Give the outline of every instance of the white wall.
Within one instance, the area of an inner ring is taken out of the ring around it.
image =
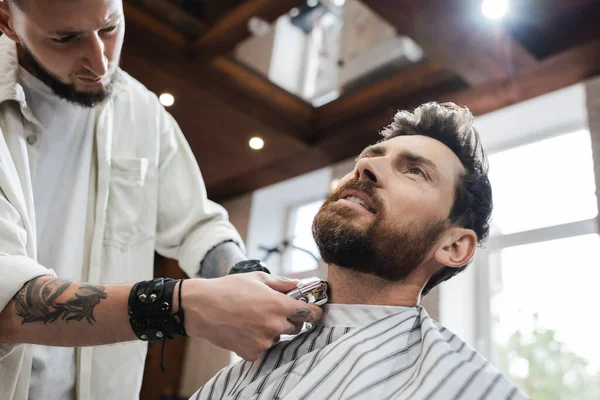
[[[268,31],[263,35],[250,37],[241,43],[234,49],[235,57],[238,60],[244,63],[263,75],[268,77],[272,56],[273,46],[275,38],[275,31],[274,27],[270,27]]]

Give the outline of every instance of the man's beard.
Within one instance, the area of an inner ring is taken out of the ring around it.
[[[386,280],[394,282],[402,281],[409,277],[422,263],[447,226],[447,220],[424,221],[400,227],[392,225],[385,217],[381,202],[371,182],[365,181],[351,180],[328,196],[313,222],[313,235],[324,262],[363,273],[371,274]],[[345,189],[352,189],[363,192],[369,196],[376,211],[374,221],[367,227],[358,227],[354,221],[357,211],[348,207],[336,203]]]
[[[61,81],[57,76],[53,74],[44,67],[25,46],[22,46],[23,52],[22,52],[24,64],[29,67],[33,75],[50,88],[57,96],[74,104],[85,107],[91,108],[101,103],[111,96],[113,88],[114,79],[116,74],[113,73],[108,84],[101,90],[97,92],[93,92],[77,91],[75,84],[67,84]]]

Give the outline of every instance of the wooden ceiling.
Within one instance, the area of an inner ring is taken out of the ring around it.
[[[362,0],[365,4],[422,47],[427,56],[425,60],[344,94],[333,102],[317,108],[272,83],[264,77],[229,57],[235,46],[250,36],[246,23],[253,15],[272,22],[291,9],[305,4],[307,0],[124,0],[127,25],[122,67],[156,93],[169,92],[175,95],[177,103],[169,109],[185,133],[201,168],[211,200],[221,201],[354,156],[365,146],[377,140],[379,131],[390,122],[397,109],[412,108],[426,101],[452,101],[469,107],[475,115],[481,115],[570,85],[600,73],[600,30],[596,25],[600,15],[600,0],[512,0],[511,20],[502,26],[482,23],[479,0]],[[262,136],[266,144],[262,151],[253,151],[248,146],[249,137]]]

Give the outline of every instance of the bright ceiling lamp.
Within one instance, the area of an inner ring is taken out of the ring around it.
[[[508,14],[509,8],[509,4],[508,0],[483,0],[481,7],[482,13],[488,18],[493,20],[497,20],[503,18]]]

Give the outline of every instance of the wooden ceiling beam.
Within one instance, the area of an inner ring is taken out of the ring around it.
[[[262,75],[250,69],[241,63],[229,58],[223,57],[219,57],[210,62],[210,66],[216,71],[223,74],[223,80],[227,80],[234,86],[239,87],[248,92],[259,96],[285,109],[291,114],[299,117],[300,120],[309,121],[313,115],[313,107],[308,103],[302,99],[278,86]]]
[[[303,140],[308,136],[308,131],[312,118],[312,107],[301,99],[281,88],[243,65],[222,57],[216,58],[209,64],[201,60],[192,58],[183,50],[190,43],[172,28],[159,22],[144,11],[125,3],[125,15],[128,20],[127,33],[123,55],[125,68],[128,54],[150,60],[168,74],[185,77],[192,84],[230,103],[232,107],[239,108],[285,134]],[[148,33],[153,34],[153,40],[148,41]]]
[[[124,0],[124,7],[132,7],[145,12],[155,19],[165,23],[186,39],[191,40],[196,39],[206,31],[206,24],[176,5],[175,3],[163,0]]]
[[[600,73],[600,39],[547,58],[528,70],[522,71],[514,77],[495,81],[474,89],[452,90],[445,90],[441,87],[435,87],[401,99],[397,99],[365,115],[343,121],[321,132],[321,139],[310,148],[284,160],[279,160],[208,189],[215,200],[220,201],[308,172],[357,155],[365,146],[378,140],[378,132],[392,121],[395,112],[400,109],[411,109],[426,101],[453,102],[468,107],[476,115],[481,115],[575,84]]]
[[[369,86],[345,94],[338,99],[315,110],[315,128],[324,129],[340,121],[362,114],[366,114],[379,107],[383,104],[388,104],[395,99],[402,98],[418,91],[427,89],[452,80],[456,77],[438,63],[430,61],[424,61],[401,70],[387,77],[383,77]]]
[[[521,73],[512,80],[494,82],[469,90],[454,93],[445,97],[449,101],[453,101],[468,106],[474,115],[481,115],[572,85],[594,76],[600,74],[600,39],[585,44],[577,46],[545,59],[529,70]]]
[[[407,3],[396,0],[364,0],[365,4],[392,24],[398,32],[413,38],[429,58],[438,62],[465,80],[469,85],[474,87],[487,82],[509,78],[535,65],[536,60],[524,47],[500,29],[486,22],[480,14],[478,3],[458,0],[434,0],[419,2],[411,2],[412,7],[406,7]],[[404,4],[406,9],[402,15],[396,10],[400,3]]]
[[[123,7],[126,20],[130,20],[150,31],[154,34],[163,38],[175,45],[184,48],[189,44],[189,40],[180,33],[174,28],[167,24],[158,20],[146,11],[128,2],[124,2]]]
[[[220,18],[199,38],[192,44],[197,56],[203,59],[211,59],[216,56],[224,54],[228,52],[245,39],[251,35],[248,29],[248,21],[253,17],[260,18],[268,22],[272,22],[295,7],[305,4],[306,0],[247,0]]]

